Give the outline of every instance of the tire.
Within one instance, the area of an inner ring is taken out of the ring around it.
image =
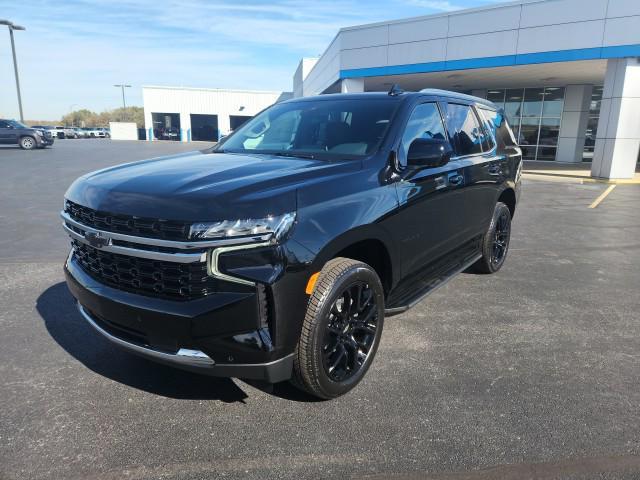
[[[31,150],[37,147],[37,145],[36,141],[33,137],[29,136],[24,136],[19,139],[19,145],[22,149],[27,150]]]
[[[374,359],[382,333],[384,318],[384,291],[378,275],[368,264],[345,258],[335,258],[327,263],[321,271],[309,301],[299,341],[294,354],[294,368],[292,382],[295,386],[321,399],[331,399],[347,393],[361,381]]]
[[[482,257],[473,266],[473,270],[478,273],[487,274],[497,273],[503,265],[507,256],[510,242],[511,224],[511,213],[507,205],[501,202],[497,202],[489,227],[482,240]]]

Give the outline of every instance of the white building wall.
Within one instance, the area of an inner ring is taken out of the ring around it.
[[[633,178],[640,151],[640,82],[640,59],[636,58],[609,59],[606,74],[592,168],[592,176],[603,178],[626,179]]]
[[[149,139],[149,133],[152,128],[152,118],[151,113],[176,113],[180,115],[181,140],[187,141],[191,127],[190,114],[199,114],[218,115],[218,129],[222,135],[228,134],[230,129],[229,116],[234,115],[253,116],[265,108],[279,101],[291,98],[291,92],[279,92],[236,90],[144,86],[143,90],[143,98],[146,130]]]
[[[302,58],[300,61],[293,78],[293,97],[296,98],[305,96],[304,85],[304,81],[313,67],[314,67],[318,60],[318,58],[312,57]]]
[[[515,2],[441,14],[345,28],[340,31],[304,81],[304,95],[320,94],[334,85],[341,77],[352,78],[350,69],[374,68],[372,75],[385,75],[385,67],[437,62],[450,62],[471,59],[511,56],[520,63],[530,62],[526,54],[640,44],[640,0],[523,0]]]
[[[135,122],[110,122],[109,126],[111,138],[113,140],[138,140],[138,130],[137,126]]]

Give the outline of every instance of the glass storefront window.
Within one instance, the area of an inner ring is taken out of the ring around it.
[[[524,95],[524,101],[522,111],[522,117],[540,117],[542,112],[543,99],[544,95],[544,88],[526,88]]]
[[[592,161],[597,133],[597,129],[601,106],[603,90],[603,86],[593,86],[589,115],[588,121],[585,134],[585,144],[583,152],[583,161]]]
[[[496,106],[500,108],[504,108],[505,98],[505,90],[487,90],[487,100],[493,102]]]
[[[592,92],[592,96],[590,106],[590,114],[595,115],[599,115],[601,107],[601,103],[603,94],[603,86],[594,86]]]
[[[562,113],[564,97],[564,88],[553,87],[555,88],[545,88],[544,97],[544,106],[542,115],[545,117],[561,117]]]
[[[541,120],[539,142],[538,140],[539,145],[551,146],[551,145],[555,146],[558,142],[559,133],[560,129],[560,118],[542,118]]]
[[[519,145],[538,145],[539,125],[539,118],[522,118],[519,139]]]
[[[556,147],[546,147],[540,146],[539,148],[538,146],[537,156],[537,160],[544,160],[551,161],[555,160],[556,154]]]
[[[523,89],[506,89],[504,110],[509,122],[517,135],[518,127],[520,119],[523,96]]]
[[[493,102],[499,107],[504,105],[504,109],[525,159],[550,160],[555,160],[563,107],[565,91],[563,87],[545,87],[543,88],[500,89],[491,89],[487,91],[487,99]]]
[[[522,153],[524,161],[525,160],[535,160],[536,158],[537,147],[535,146],[521,146]]]

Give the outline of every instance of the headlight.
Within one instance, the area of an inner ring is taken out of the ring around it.
[[[287,213],[279,216],[270,216],[260,219],[249,219],[227,220],[217,222],[193,224],[190,229],[190,238],[194,240],[215,239],[222,239],[251,236],[258,236],[271,235],[269,237],[277,240],[281,238],[289,231],[295,220],[295,213]]]
[[[35,132],[37,135],[43,137],[41,136],[45,136],[44,135],[43,131],[39,130],[35,130]]]

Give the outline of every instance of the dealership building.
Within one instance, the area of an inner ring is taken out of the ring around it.
[[[640,0],[523,0],[473,9],[344,28],[340,30],[320,57],[301,61],[293,77],[293,93],[271,92],[238,92],[144,87],[145,117],[147,131],[167,116],[179,119],[179,139],[194,140],[194,115],[216,116],[218,131],[223,134],[234,128],[231,115],[251,116],[269,104],[284,98],[343,92],[384,91],[397,84],[406,90],[440,88],[462,92],[489,99],[505,110],[526,159],[574,163],[590,161],[593,176],[607,178],[629,178],[634,175],[640,149]]]
[[[143,98],[146,134],[148,140],[207,141],[218,141],[220,137],[229,133],[260,111],[276,102],[291,98],[292,93],[284,92],[175,87],[143,86]]]

